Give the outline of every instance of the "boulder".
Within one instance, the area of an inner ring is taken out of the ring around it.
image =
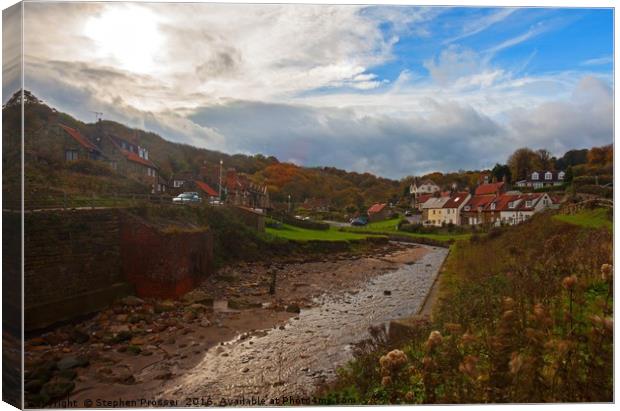
[[[123,305],[130,306],[136,306],[144,304],[144,300],[141,299],[135,296],[127,296],[119,300],[119,303]]]
[[[194,304],[202,304],[212,306],[213,302],[213,298],[211,297],[205,292],[201,290],[194,290],[189,292],[182,297],[182,301],[189,305]]]
[[[63,378],[58,377],[44,384],[40,393],[52,399],[57,398],[65,397],[69,395],[73,390],[75,386],[74,382]]]
[[[60,360],[57,364],[57,368],[61,371],[75,368],[80,367],[84,367],[89,364],[89,360],[83,357],[77,356],[69,356]]]
[[[291,304],[286,307],[286,312],[295,313],[300,313],[301,311],[300,307],[296,304]]]
[[[165,300],[160,302],[159,302],[155,305],[154,309],[156,313],[161,313],[174,311],[176,308],[176,306],[174,302],[170,300]]]

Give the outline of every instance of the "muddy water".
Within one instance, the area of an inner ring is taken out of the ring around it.
[[[447,249],[428,247],[429,252],[414,264],[402,266],[396,270],[377,277],[361,286],[354,292],[334,294],[325,294],[315,300],[315,307],[302,310],[298,317],[292,318],[283,326],[274,329],[242,335],[233,340],[209,350],[201,363],[164,390],[163,396],[179,398],[193,397],[210,398],[217,403],[223,398],[233,401],[242,397],[258,396],[269,399],[285,396],[301,397],[312,393],[317,384],[333,378],[337,367],[343,365],[352,358],[351,344],[368,337],[368,327],[417,313],[430,289],[441,265],[447,254]]]

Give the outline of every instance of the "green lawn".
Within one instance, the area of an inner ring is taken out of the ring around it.
[[[279,229],[267,227],[266,232],[271,235],[291,240],[302,241],[318,240],[327,241],[338,241],[357,240],[375,236],[378,235],[373,235],[340,231],[333,227],[328,230],[314,230],[306,229],[285,224]]]
[[[413,233],[397,230],[397,226],[401,218],[395,218],[393,219],[369,223],[367,226],[359,227],[346,227],[345,230],[349,232],[371,232],[379,234],[396,234],[413,238],[426,238],[441,241],[468,239],[472,235],[468,233],[453,233]]]
[[[598,228],[605,227],[611,230],[613,226],[613,224],[607,216],[607,209],[603,208],[598,208],[591,210],[585,210],[577,214],[569,215],[558,214],[552,217],[557,220],[572,224],[590,228]]]

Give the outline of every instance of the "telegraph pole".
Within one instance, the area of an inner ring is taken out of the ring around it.
[[[222,172],[223,160],[220,160],[219,177],[219,198],[221,204],[222,198]]]

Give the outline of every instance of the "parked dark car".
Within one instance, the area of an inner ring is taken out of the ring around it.
[[[174,205],[175,204],[191,204],[200,203],[202,200],[198,193],[196,192],[185,192],[180,194],[172,199]]]

